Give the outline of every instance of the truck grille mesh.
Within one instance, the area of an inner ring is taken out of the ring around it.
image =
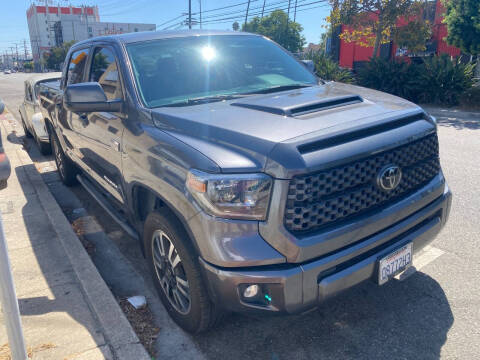
[[[437,134],[431,134],[423,138],[399,147],[365,158],[339,166],[311,174],[295,176],[290,181],[284,220],[286,228],[293,232],[305,232],[320,229],[380,208],[393,199],[400,200],[423,186],[435,177],[440,169],[438,143]],[[390,164],[394,164],[400,167],[402,171],[402,177],[399,185],[393,190],[388,192],[379,188],[376,183],[376,177],[380,170]]]

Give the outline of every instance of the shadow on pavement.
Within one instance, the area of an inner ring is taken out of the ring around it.
[[[451,127],[458,130],[468,129],[471,130],[480,130],[480,112],[466,112],[457,110],[439,109],[429,110],[432,115],[436,117],[439,126]]]
[[[233,315],[227,319],[223,325],[213,331],[193,338],[209,359],[271,359],[275,360],[290,359],[438,359],[449,329],[453,323],[453,315],[443,290],[435,280],[422,273],[417,273],[403,282],[393,281],[381,287],[371,283],[365,283],[329,301],[316,310],[304,315],[254,318],[247,318],[240,315]]]
[[[52,344],[56,345],[52,351],[57,351],[67,358],[96,348],[107,358],[111,357],[110,351],[103,336],[102,331],[85,298],[81,287],[55,230],[33,188],[33,182],[38,180],[29,175],[38,172],[33,163],[14,168],[16,175],[27,200],[26,204],[22,208],[22,216],[31,246],[26,258],[30,265],[23,265],[27,281],[31,282],[31,289],[18,294],[20,311],[25,323],[26,332],[36,333],[35,338],[48,338]],[[31,259],[31,250],[36,259]],[[37,264],[40,269],[35,271]],[[41,314],[42,318],[35,318]],[[22,140],[20,136],[16,139]]]

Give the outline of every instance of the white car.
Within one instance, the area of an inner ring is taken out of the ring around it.
[[[50,81],[60,79],[61,75],[60,71],[55,73],[38,74],[31,77],[25,81],[25,93],[24,100],[19,109],[23,128],[27,137],[33,137],[35,140],[41,153],[45,155],[51,153],[50,141],[49,136],[40,107],[38,89],[39,91],[39,84],[46,81]]]

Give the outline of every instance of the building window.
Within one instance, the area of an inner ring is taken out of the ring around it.
[[[138,28],[134,28],[134,32],[138,32]]]
[[[92,33],[92,27],[88,27],[88,32],[91,33]]]

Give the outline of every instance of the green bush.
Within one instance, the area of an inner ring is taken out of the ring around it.
[[[420,92],[419,101],[426,103],[436,103],[450,105],[457,105],[462,94],[470,88],[473,84],[473,76],[474,64],[463,64],[458,60],[451,60],[448,55],[436,56],[438,57],[427,58],[423,64],[419,65],[420,71],[420,75],[417,80],[418,86],[422,91]]]
[[[468,90],[462,95],[460,99],[460,103],[463,107],[471,109],[480,109],[480,86],[475,86],[477,87],[473,87]]]
[[[418,64],[403,62],[393,62],[382,59],[373,59],[358,73],[358,83],[363,86],[387,92],[407,99],[414,102],[429,103],[436,103],[446,105],[457,105],[462,95],[472,86],[474,64],[463,64],[458,60],[452,60],[447,54],[430,58],[426,58],[422,64]]]
[[[363,86],[393,94],[413,101],[417,101],[419,92],[417,81],[419,73],[418,67],[403,61],[389,61],[378,58],[370,60],[358,73],[358,83]]]
[[[317,51],[310,50],[310,51],[303,55],[303,59],[312,60],[315,66],[315,72],[317,76],[324,80],[330,80],[350,84],[355,82],[355,78],[350,70],[340,67],[335,61],[321,50]]]

